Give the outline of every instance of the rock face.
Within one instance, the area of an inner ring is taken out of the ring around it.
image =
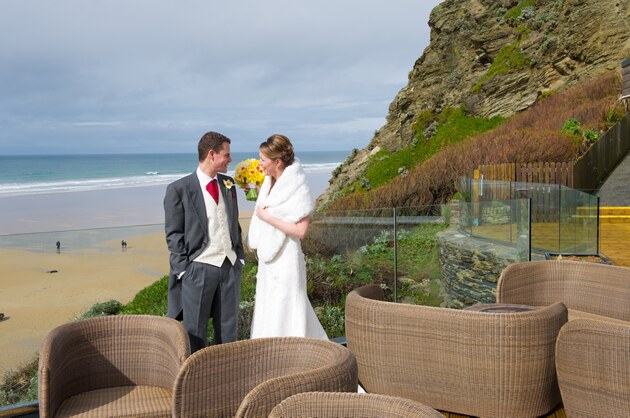
[[[393,152],[409,144],[413,140],[412,125],[420,113],[430,111],[436,114],[448,106],[464,106],[470,115],[488,117],[498,115],[508,117],[533,104],[539,96],[559,90],[576,82],[619,67],[622,60],[630,56],[630,0],[446,0],[432,11],[429,22],[432,41],[410,71],[408,83],[396,96],[390,105],[386,124],[376,133],[367,147],[354,153],[334,174],[330,187],[317,203],[325,204],[344,188],[360,179],[364,174],[369,156],[376,147]]]

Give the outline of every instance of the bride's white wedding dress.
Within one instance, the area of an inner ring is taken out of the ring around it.
[[[257,277],[255,301],[251,332],[251,338],[286,336],[295,336],[328,339],[326,334],[315,313],[307,296],[305,259],[299,239],[288,236],[278,229],[261,220],[254,214],[250,225],[247,240],[249,246],[257,250],[259,260]],[[255,207],[267,207],[270,215],[288,222],[297,222],[312,212],[314,205],[300,162],[296,159],[294,163],[286,168],[270,192],[271,178],[266,177],[260,190]]]

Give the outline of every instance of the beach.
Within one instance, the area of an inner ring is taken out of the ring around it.
[[[0,196],[0,263],[3,273],[0,277],[0,312],[6,316],[0,323],[0,373],[16,368],[34,358],[44,337],[50,330],[79,316],[96,303],[114,299],[124,304],[130,302],[139,291],[167,274],[169,270],[168,255],[164,234],[164,214],[162,202],[167,184],[148,186],[10,196]],[[244,191],[239,190],[238,197],[241,224],[245,234],[254,208],[254,202],[246,201]],[[328,184],[329,173],[310,173],[308,179],[314,198],[322,193]],[[126,251],[121,248],[121,239],[127,242]],[[57,252],[56,241],[61,245]]]
[[[37,243],[30,249],[19,249],[3,248],[0,252],[0,263],[5,274],[0,277],[0,311],[6,315],[0,323],[0,374],[33,359],[47,333],[54,328],[78,317],[96,303],[114,299],[126,305],[142,289],[169,273],[168,253],[162,224],[153,226],[79,231],[74,232],[75,240],[81,240],[81,236],[91,242],[88,249],[78,245],[70,249],[62,247],[58,253],[54,249],[43,251]],[[244,212],[241,219],[244,235],[249,224],[251,212]],[[119,237],[125,235],[128,246],[123,251]],[[26,237],[39,238],[41,234],[27,234]],[[102,237],[108,241],[99,242],[98,236]],[[20,245],[27,246],[25,241]]]
[[[96,303],[113,299],[123,303],[129,302],[137,292],[168,273],[168,255],[163,231],[151,234],[136,236],[129,240],[128,248],[123,253],[119,240],[102,243],[102,247],[89,249],[76,253],[62,251],[58,253],[52,251],[47,253],[15,249],[3,249],[0,253],[0,262],[4,273],[0,278],[0,311],[6,315],[0,323],[0,373],[32,359],[46,334],[55,327],[76,318]]]

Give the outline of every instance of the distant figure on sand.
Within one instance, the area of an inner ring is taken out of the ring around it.
[[[122,240],[121,243],[121,248],[124,252],[125,251],[127,247],[127,243],[126,240]]]
[[[56,249],[59,254],[61,246],[61,245],[60,241],[57,241],[56,244]]]
[[[168,317],[183,320],[183,324],[189,335],[192,353],[208,345],[208,319],[213,317],[215,343],[236,342],[241,278],[244,256],[238,213],[236,190],[233,178],[225,175],[231,160],[230,139],[216,132],[207,132],[198,142],[199,165],[196,171],[168,185],[164,200],[166,241],[170,252],[170,271],[168,289]]]

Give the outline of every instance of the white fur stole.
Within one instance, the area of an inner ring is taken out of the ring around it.
[[[267,207],[270,215],[286,222],[296,223],[311,213],[315,206],[300,161],[296,158],[293,164],[287,167],[278,179],[270,193],[271,177],[267,176],[261,186],[255,208],[262,207]],[[270,262],[276,257],[287,238],[285,233],[257,217],[254,212],[251,221],[247,238],[247,243],[250,248],[257,249],[258,258],[264,262]]]

